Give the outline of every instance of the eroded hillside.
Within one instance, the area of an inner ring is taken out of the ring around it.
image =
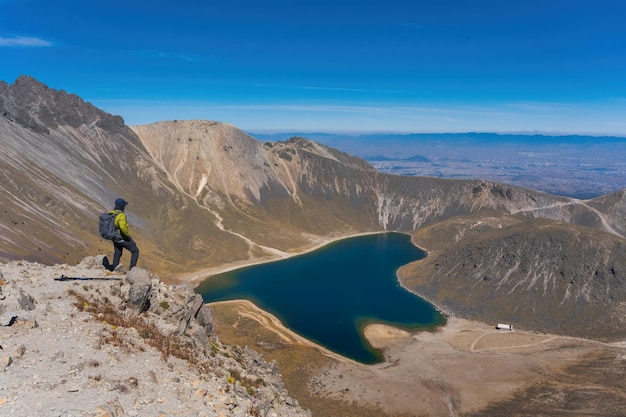
[[[191,196],[202,206],[219,211],[228,205],[234,206],[264,221],[271,221],[272,214],[282,213],[275,205],[287,206],[291,215],[281,224],[298,228],[297,216],[311,216],[311,206],[337,227],[348,230],[355,227],[376,230],[415,230],[421,226],[453,216],[482,212],[523,215],[538,218],[548,218],[574,224],[579,224],[619,234],[621,229],[612,218],[613,214],[602,212],[583,201],[485,181],[464,181],[419,177],[405,177],[379,173],[364,161],[303,138],[296,138],[283,142],[261,142],[230,125],[205,121],[172,121],[132,127],[148,151],[170,176],[181,191]],[[316,233],[305,228],[304,232]],[[272,207],[268,217],[267,208]]]
[[[131,232],[140,245],[143,264],[162,270],[178,270],[185,265],[193,264],[207,257],[235,260],[231,250],[222,250],[216,241],[229,243],[230,235],[220,236],[219,229],[210,221],[205,221],[206,213],[181,194],[168,177],[166,172],[156,165],[135,134],[125,125],[121,117],[109,115],[73,95],[50,89],[30,77],[20,77],[12,86],[0,82],[0,161],[1,173],[0,190],[4,197],[0,201],[2,214],[0,242],[0,259],[24,259],[49,263],[76,261],[87,255],[111,251],[110,243],[100,239],[97,232],[97,217],[100,212],[111,209],[114,200],[121,195],[131,203],[127,210],[132,228]],[[230,249],[245,246],[234,238]],[[193,228],[184,222],[193,222]]]
[[[621,191],[597,198],[589,201],[588,205],[599,212],[603,213],[607,222],[611,228],[623,236],[626,236],[626,190],[621,190]]]
[[[496,218],[483,218],[473,216],[449,220],[417,231],[414,236],[418,244],[430,248],[429,256],[425,259],[402,268],[400,272],[401,281],[411,290],[431,300],[445,310],[471,319],[489,323],[506,322],[522,329],[587,337],[610,341],[623,340],[626,335],[626,245],[624,239],[608,233],[600,233],[592,229],[544,219]]]

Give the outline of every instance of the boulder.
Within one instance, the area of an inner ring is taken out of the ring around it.
[[[132,285],[138,282],[150,282],[151,280],[150,271],[139,267],[135,267],[129,271],[125,278],[128,283]]]
[[[17,296],[17,302],[19,306],[22,310],[26,310],[31,311],[35,309],[35,301],[33,297],[32,297],[22,289],[23,288],[18,287]]]
[[[213,331],[214,320],[211,309],[205,304],[203,304],[198,311],[195,318],[199,325],[203,327],[208,335],[212,335]]]
[[[82,267],[88,269],[95,269],[102,268],[104,260],[107,257],[104,255],[99,255],[95,256],[88,256],[82,259],[78,265],[80,267]]]
[[[126,281],[131,284],[127,304],[133,311],[140,313],[147,310],[150,306],[150,298],[152,287],[152,282],[149,271],[145,269],[134,267],[126,276]]]
[[[152,288],[152,284],[151,280],[146,282],[142,282],[136,283],[131,285],[128,298],[127,305],[129,307],[134,311],[138,313],[141,313],[149,309],[150,303],[149,301],[150,297],[150,292]]]
[[[178,331],[179,334],[183,334],[186,330],[189,325],[191,318],[195,318],[197,313],[203,305],[203,298],[199,294],[195,294],[188,298],[186,303],[184,307],[180,310],[179,314]]]

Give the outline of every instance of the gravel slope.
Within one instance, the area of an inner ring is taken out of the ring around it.
[[[169,286],[160,282],[157,276],[151,276],[151,298],[153,302],[148,311],[138,314],[129,308],[128,295],[131,287],[125,274],[111,274],[100,266],[102,257],[88,257],[77,266],[59,265],[51,266],[16,261],[0,265],[0,415],[23,416],[277,416],[306,416],[311,414],[301,409],[283,388],[280,374],[275,364],[268,364],[255,352],[248,349],[222,345],[212,334],[202,334],[200,326],[192,320],[182,334],[179,326],[170,319],[180,302],[194,293],[188,286]],[[109,317],[117,317],[136,324],[134,328],[111,324]],[[188,346],[192,358],[171,354],[180,346]],[[164,348],[155,342],[162,335],[172,352],[163,354]],[[96,279],[60,281],[53,279],[64,276]]]

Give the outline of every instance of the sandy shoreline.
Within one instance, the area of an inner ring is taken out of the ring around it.
[[[384,361],[373,365],[362,364],[336,354],[296,334],[285,326],[275,317],[246,300],[213,303],[235,305],[239,316],[252,319],[281,338],[286,344],[312,347],[334,361],[331,366],[317,370],[313,379],[318,395],[324,398],[367,406],[380,407],[388,414],[425,415],[457,415],[479,410],[494,402],[505,400],[528,388],[530,383],[559,377],[568,366],[582,361],[590,355],[610,351],[617,357],[626,357],[626,344],[609,344],[586,339],[522,331],[503,331],[486,324],[449,316],[446,324],[433,331],[420,331],[412,333],[383,324],[370,324],[363,330],[367,341],[384,353]],[[250,339],[251,346],[263,340]]]
[[[320,237],[312,241],[317,241],[313,246],[299,251],[287,253],[283,256],[274,255],[266,258],[251,260],[245,260],[238,262],[218,266],[204,269],[191,273],[181,274],[174,278],[180,282],[186,282],[195,287],[205,280],[210,278],[211,276],[216,275],[241,268],[272,262],[278,261],[305,254],[310,253],[330,244],[339,241],[356,237],[376,234],[393,233],[403,233],[392,231],[379,231],[375,232],[366,232],[353,234],[337,237],[324,238]]]
[[[564,336],[522,331],[517,330],[513,331],[498,330],[493,326],[480,322],[472,321],[449,315],[447,322],[433,331],[423,330],[411,332],[389,325],[377,323],[368,324],[364,328],[364,336],[373,347],[384,351],[393,350],[413,340],[439,340],[457,348],[463,348],[472,352],[495,350],[499,349],[512,351],[516,349],[522,350],[541,345],[548,341],[560,340],[587,344],[626,348],[626,343],[607,343],[586,339]],[[257,306],[252,301],[240,299],[208,303],[212,306],[216,306],[228,304],[236,306],[240,315],[253,319],[261,325],[275,333],[286,343],[313,347],[326,356],[331,357],[339,361],[365,367],[383,365],[389,360],[388,355],[382,363],[371,365],[363,364],[338,354],[300,335],[284,325],[277,317]]]
[[[287,344],[306,346],[316,349],[325,356],[340,361],[356,365],[360,365],[360,363],[336,353],[298,334],[284,325],[278,318],[255,305],[255,304],[248,300],[231,300],[227,301],[221,301],[207,304],[210,306],[217,306],[225,304],[235,305],[240,316],[249,318],[254,320],[267,329],[275,333]]]
[[[336,360],[357,365],[363,364],[338,354],[312,341],[301,336],[282,324],[278,318],[260,308],[250,301],[239,299],[212,303],[208,305],[216,305],[230,303],[243,307],[240,314],[250,317],[277,334],[288,343],[299,344],[315,348],[323,354]],[[413,245],[429,254],[426,250],[416,245],[411,234],[393,231],[382,231],[380,232],[366,232],[331,238],[320,238],[315,246],[310,248],[283,256],[279,256],[269,259],[264,259],[249,261],[244,261],[222,266],[204,269],[184,277],[184,280],[195,287],[212,276],[245,267],[278,261],[313,252],[332,243],[347,239],[363,236],[388,233],[401,233],[409,236]],[[392,326],[380,324],[367,324],[363,330],[363,335],[374,348],[382,350],[410,337],[411,333]],[[443,311],[435,304],[431,303],[435,309],[445,315],[447,320],[451,313]],[[399,284],[407,291],[413,293],[403,285],[396,272],[396,278]]]
[[[260,308],[248,300],[239,299],[212,303],[208,305],[217,305],[227,303],[233,303],[240,306],[245,306],[246,313],[240,314],[248,316],[279,335],[288,343],[297,343],[315,348],[325,355],[340,361],[361,365],[360,363],[336,353],[314,342],[299,335],[282,324],[278,318]],[[414,243],[410,234],[401,232],[388,231],[380,232],[364,232],[340,237],[319,239],[316,245],[308,249],[269,259],[246,261],[205,269],[186,276],[184,281],[196,287],[202,282],[212,276],[245,267],[278,261],[313,252],[332,243],[347,239],[363,236],[388,233],[401,233],[410,236],[412,244],[421,250],[428,252]],[[364,336],[373,347],[380,350],[401,340],[410,337],[410,333],[395,327],[381,324],[367,324],[363,330]],[[404,289],[410,292],[401,282],[396,272],[396,279]],[[449,315],[433,304],[433,307],[447,316]]]

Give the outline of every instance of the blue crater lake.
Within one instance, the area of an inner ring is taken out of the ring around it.
[[[359,362],[370,364],[382,361],[382,353],[371,346],[363,336],[363,328],[369,323],[382,323],[409,330],[432,329],[445,323],[445,319],[432,305],[401,287],[395,274],[400,266],[425,257],[425,252],[413,245],[408,235],[397,233],[384,233],[355,237],[337,241],[312,252],[278,261],[251,266],[215,275],[204,281],[196,290],[207,303],[227,300],[248,299],[262,309],[273,314],[287,327],[304,337],[330,350]]]

